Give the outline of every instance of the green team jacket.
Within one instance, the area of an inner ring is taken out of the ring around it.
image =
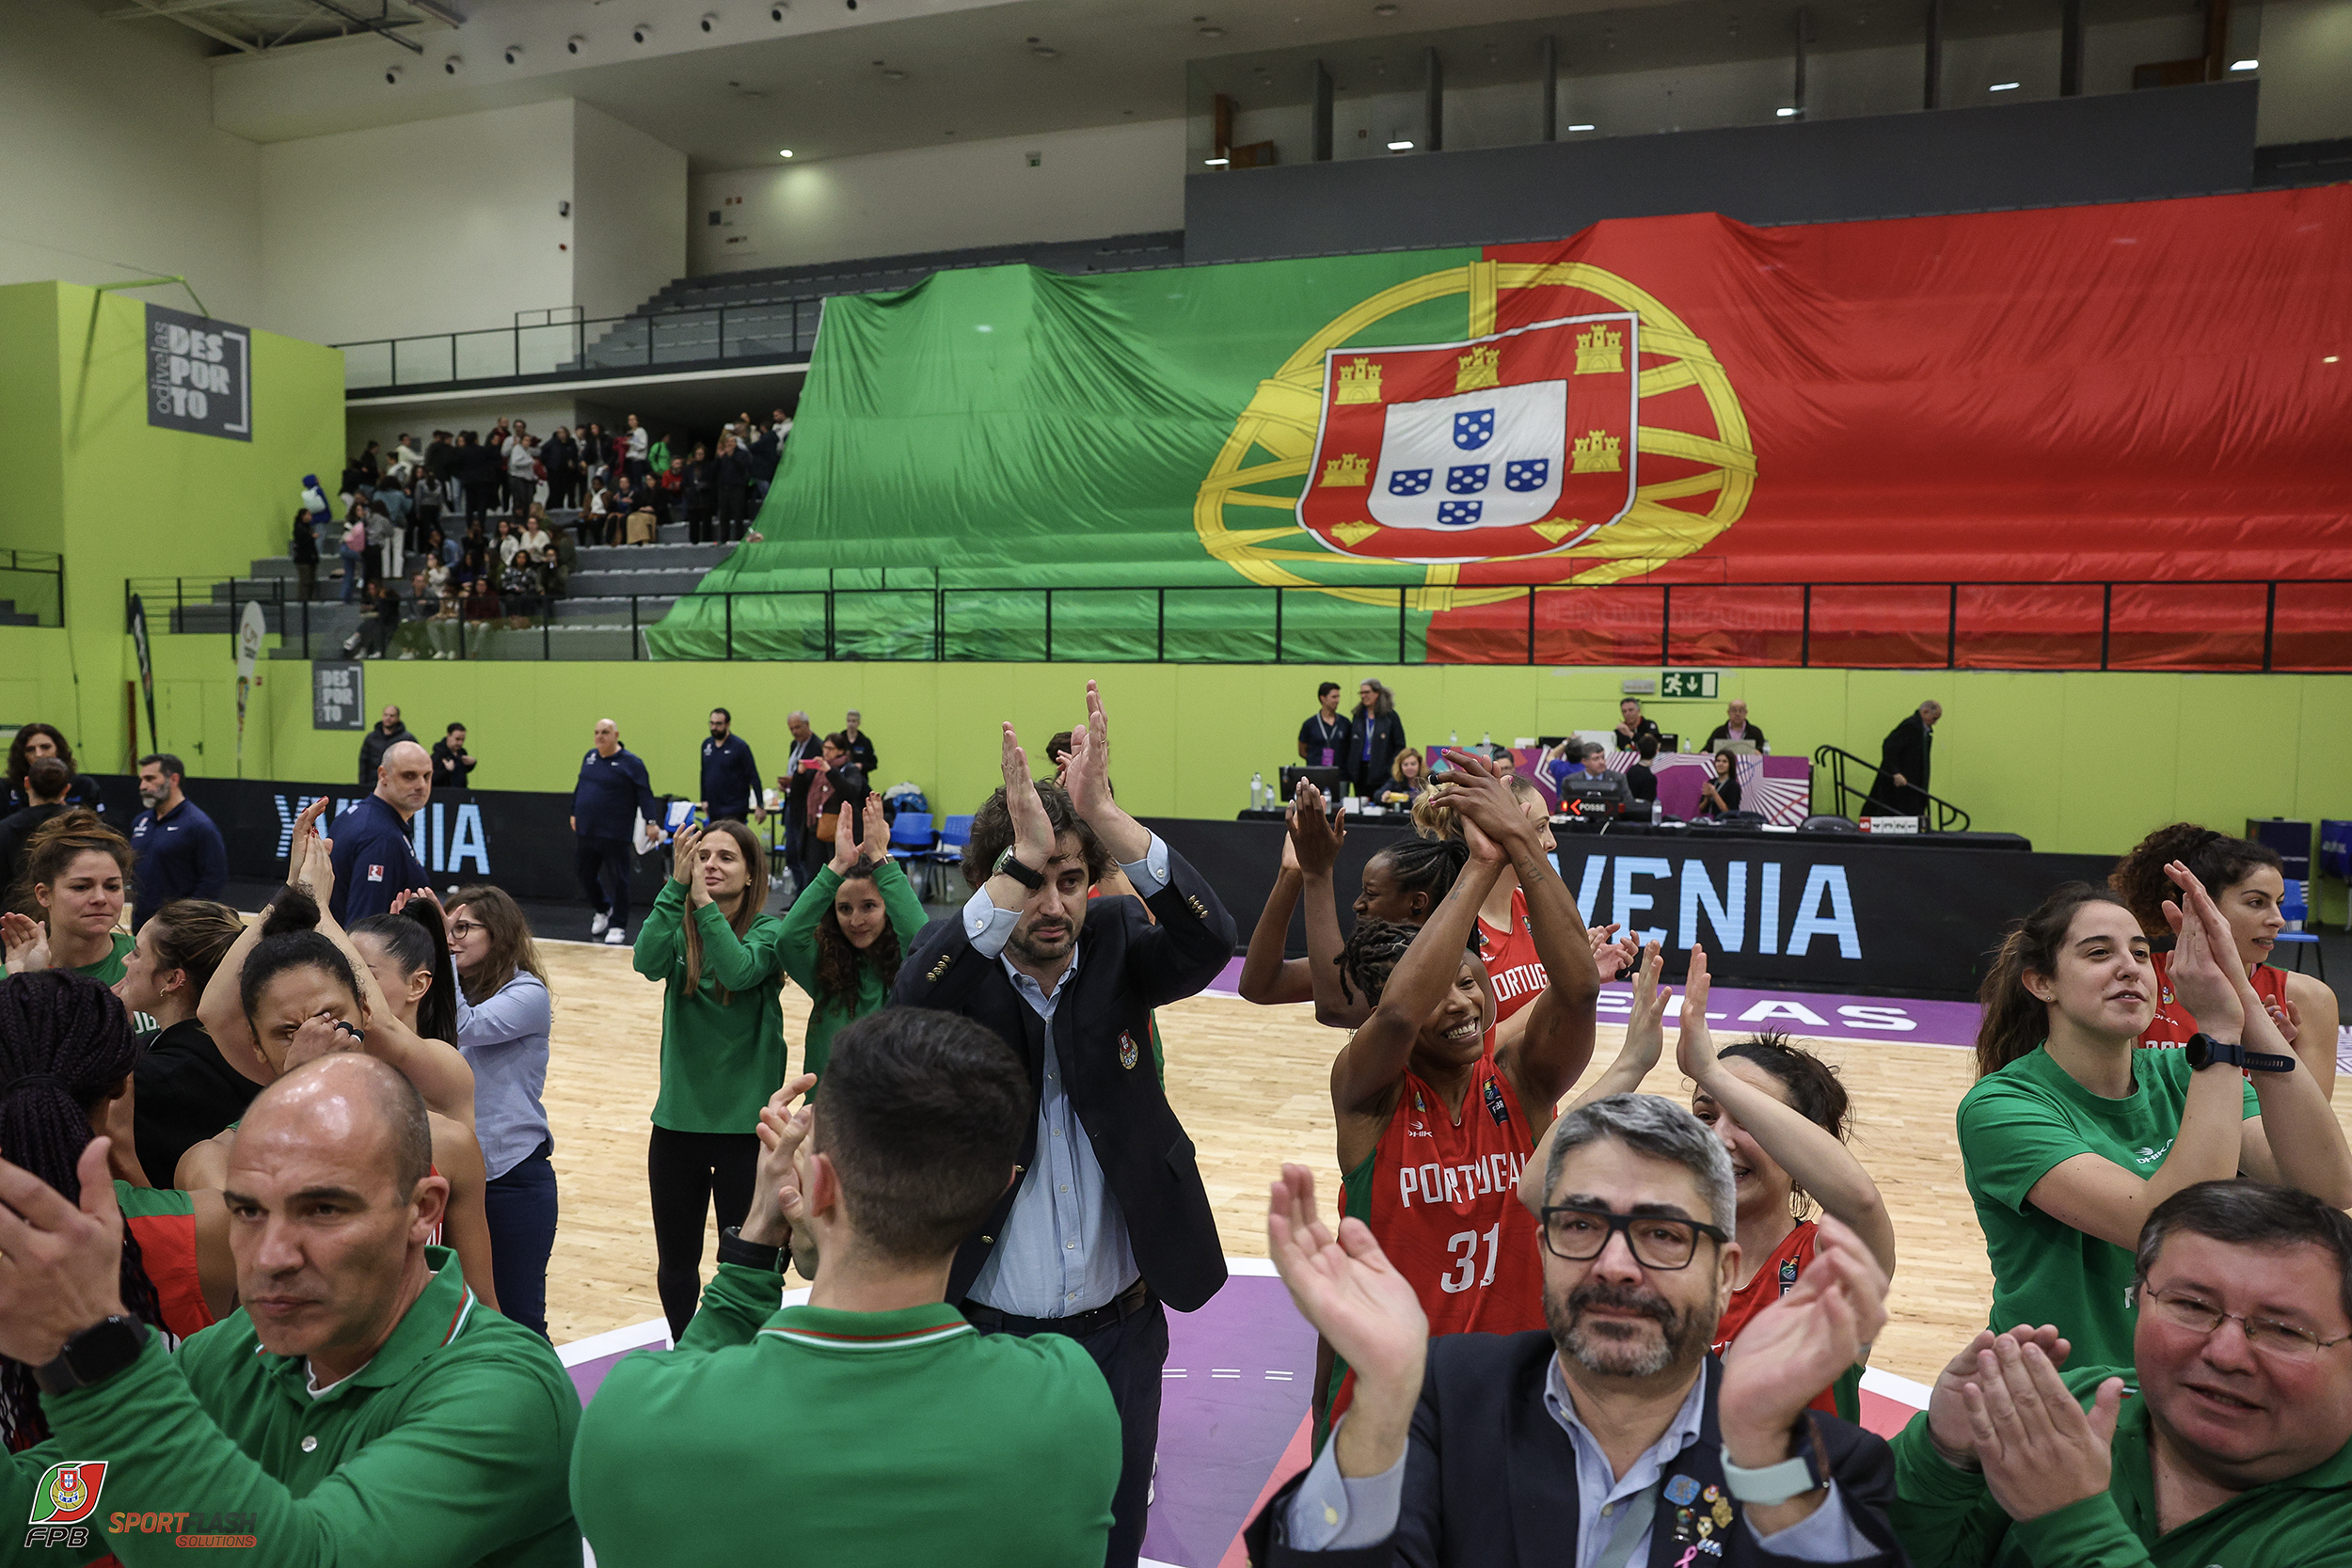
[[[188,1338],[175,1357],[152,1338],[139,1360],[94,1386],[42,1400],[55,1436],[0,1467],[0,1560],[23,1540],[40,1482],[54,1465],[105,1462],[85,1550],[26,1549],[23,1560],[86,1561],[111,1550],[127,1568],[186,1564],[199,1556],[174,1544],[180,1533],[249,1535],[254,1543],[230,1554],[239,1568],[578,1568],[582,1558],[564,1481],[580,1419],[578,1394],[548,1341],[476,1302],[451,1249],[426,1248],[434,1277],[367,1367],[314,1399],[307,1392],[307,1360],[264,1353],[244,1310]]]
[[[818,990],[818,928],[843,880],[829,864],[821,868],[784,917],[781,953],[787,973],[815,1002],[805,1036],[803,1070],[821,1076],[828,1062],[832,1037],[847,1023],[882,1008],[887,1003],[889,985],[870,962],[861,961],[857,969],[859,987],[853,1006],[848,1009]],[[904,955],[928,922],[923,907],[897,862],[885,860],[876,866],[873,879],[884,903],[887,922]]]
[[[2352,1447],[2309,1471],[2249,1490],[2221,1508],[2159,1535],[2150,1454],[2149,1414],[2131,1368],[2093,1368],[2064,1372],[2066,1385],[2087,1407],[2106,1377],[2124,1377],[2128,1387],[2112,1446],[2112,1481],[2108,1491],[2030,1521],[2013,1522],[1992,1497],[1981,1475],[1958,1470],[1933,1452],[1923,1412],[1894,1440],[1898,1496],[1890,1519],[1916,1568],[2345,1568],[2352,1563],[2352,1509],[2345,1500],[2352,1480]]]
[[[660,1093],[651,1118],[656,1126],[676,1132],[755,1134],[760,1111],[784,1082],[787,1048],[782,1031],[780,999],[782,922],[762,911],[739,940],[715,903],[691,910],[702,939],[700,983],[691,991],[686,987],[684,921],[689,913],[686,886],[673,879],[666,880],[633,946],[633,966],[643,976],[664,982]]]
[[[1086,1351],[1063,1336],[982,1336],[945,1302],[873,1314],[799,1307],[778,1309],[783,1281],[775,1272],[722,1263],[677,1350],[630,1354],[612,1370],[585,1413],[571,1465],[572,1497],[600,1568],[672,1568],[678,1564],[821,1564],[828,1568],[953,1564],[960,1568],[1101,1568],[1120,1465],[1121,1427],[1104,1381]]]

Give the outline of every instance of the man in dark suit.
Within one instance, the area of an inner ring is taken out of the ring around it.
[[[1039,1102],[1009,1189],[956,1256],[946,1294],[982,1333],[1064,1334],[1085,1347],[1102,1369],[1122,1419],[1122,1461],[1105,1563],[1132,1566],[1141,1553],[1168,1335],[1163,1304],[1190,1312],[1213,1297],[1227,1277],[1216,1225],[1188,1137],[1165,1096],[1152,1050],[1151,1009],[1200,992],[1232,955],[1237,929],[1207,880],[1115,803],[1108,786],[1106,721],[1094,683],[1088,683],[1089,725],[1074,735],[1065,787],[1034,782],[1010,723],[1002,728],[1003,788],[976,813],[963,869],[976,893],[959,914],[932,923],[899,967],[893,1003],[953,1011],[991,1026],[1023,1056]],[[1142,900],[1088,895],[1116,863]]]
[[[1865,809],[1869,815],[1919,816],[1927,812],[1933,726],[1944,713],[1940,704],[1931,700],[1895,726],[1883,742],[1881,765]]]
[[[1279,1491],[1246,1531],[1254,1563],[1505,1568],[1639,1562],[1649,1568],[1755,1568],[1801,1561],[1902,1564],[1886,1513],[1895,1494],[1892,1458],[1883,1440],[1806,1406],[1856,1359],[1885,1322],[1886,1276],[1854,1232],[1825,1217],[1815,1259],[1718,1361],[1708,1344],[1740,1267],[1730,1157],[1709,1129],[1672,1101],[1628,1093],[1600,1100],[1564,1116],[1548,1139],[1541,1225],[1547,1333],[1447,1335],[1432,1342],[1413,1286],[1391,1267],[1360,1220],[1344,1219],[1336,1237],[1316,1217],[1311,1171],[1286,1165],[1269,1209],[1269,1250],[1296,1305],[1358,1375],[1354,1402],[1315,1464]]]
[[[794,872],[796,888],[805,888],[813,879],[815,867],[810,862],[812,849],[818,847],[805,822],[807,796],[818,771],[803,765],[820,758],[821,744],[805,711],[794,709],[787,720],[792,741],[779,783],[784,792],[784,810],[787,837],[787,861]]]

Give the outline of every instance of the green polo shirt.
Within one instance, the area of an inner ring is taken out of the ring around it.
[[[785,1080],[787,1049],[781,1026],[782,921],[762,911],[739,940],[715,903],[689,909],[685,884],[666,879],[634,945],[632,964],[641,974],[664,983],[660,1088],[651,1119],[656,1126],[676,1132],[755,1134],[760,1111]],[[684,921],[691,913],[700,933],[702,960],[698,985],[687,988]]]
[[[982,1336],[946,1303],[868,1314],[800,1307],[781,1309],[778,1274],[722,1264],[677,1350],[632,1354],[613,1367],[584,1415],[571,1469],[573,1503],[601,1568],[672,1568],[678,1564],[946,1565],[966,1568],[1101,1568],[1120,1465],[1121,1426],[1102,1375],[1083,1348],[1060,1336]]]
[[[2115,1100],[2087,1089],[2041,1048],[1979,1080],[1963,1098],[1956,1116],[1965,1182],[1984,1234],[1994,1286],[1990,1325],[1999,1332],[2023,1324],[2054,1324],[2071,1339],[2077,1365],[2130,1365],[2136,1316],[2127,1300],[2136,1272],[2133,1252],[2074,1228],[2034,1206],[2026,1195],[2058,1164],[2082,1153],[2095,1154],[2144,1181],[2159,1171],[2179,1132],[2192,1072],[2182,1050],[2141,1050],[2133,1052],[2134,1093]],[[2244,1088],[2244,1117],[2260,1117],[2259,1101],[2250,1084]]]
[[[803,1070],[821,1076],[829,1062],[831,1038],[846,1024],[880,1009],[887,1003],[889,981],[879,972],[868,950],[856,965],[858,988],[854,998],[829,996],[820,991],[818,930],[843,880],[830,864],[818,869],[804,895],[798,898],[784,917],[781,951],[787,972],[815,1002],[805,1035]],[[884,861],[875,867],[873,880],[884,905],[887,927],[896,936],[901,956],[910,951],[928,921],[924,909],[897,861]]]
[[[112,933],[111,948],[107,956],[88,965],[77,967],[73,972],[92,978],[110,988],[121,980],[126,973],[126,958],[135,947],[135,941],[131,933],[118,929]]]
[[[28,1518],[36,1484],[52,1464],[104,1460],[89,1557],[110,1549],[127,1568],[187,1564],[192,1558],[155,1516],[184,1512],[199,1524],[244,1523],[254,1544],[234,1553],[240,1568],[335,1564],[335,1568],[579,1567],[581,1550],[564,1481],[580,1418],[577,1392],[548,1342],[476,1301],[449,1248],[426,1248],[434,1277],[373,1359],[356,1374],[313,1398],[305,1358],[266,1354],[242,1309],[187,1340],[175,1357],[151,1338],[140,1360],[92,1387],[43,1400],[54,1438],[13,1458],[0,1490],[0,1520]]]
[[[2030,1521],[2013,1522],[1993,1499],[1981,1475],[1958,1470],[1935,1454],[1926,1434],[1927,1414],[1917,1415],[1893,1442],[1898,1497],[1889,1518],[1916,1568],[2348,1568],[2352,1553],[2352,1447],[2300,1474],[2251,1489],[2195,1520],[2160,1535],[2153,1490],[2148,1406],[2139,1397],[2133,1367],[2084,1368],[2062,1374],[2068,1386],[2088,1408],[2105,1379],[2121,1375],[2128,1385],[2111,1450],[2112,1477],[2108,1491]]]

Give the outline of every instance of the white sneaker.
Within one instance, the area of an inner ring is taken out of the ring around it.
[[[607,931],[604,936],[604,941],[607,945],[626,945],[626,932],[620,927],[614,927]]]
[[[599,937],[605,934],[610,925],[610,915],[605,912],[598,912],[591,919],[591,937]]]

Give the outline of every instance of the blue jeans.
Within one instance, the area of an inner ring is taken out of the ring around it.
[[[342,546],[339,551],[343,570],[342,602],[350,603],[357,597],[363,577],[363,553]]]
[[[493,1248],[493,1277],[501,1313],[546,1338],[546,1278],[558,1220],[558,1184],[550,1163],[551,1140],[544,1140],[533,1152],[500,1177],[489,1180],[485,1187],[485,1213]]]

